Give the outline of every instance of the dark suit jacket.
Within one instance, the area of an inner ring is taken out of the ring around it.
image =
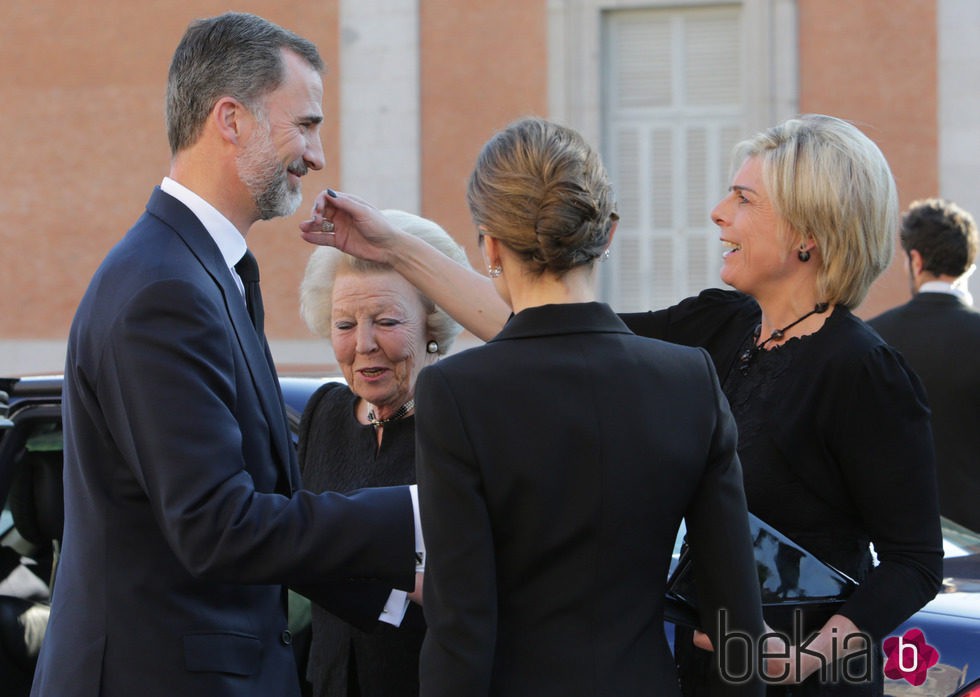
[[[299,695],[296,670],[286,628],[283,584],[310,584],[302,590],[329,607],[321,584],[341,583],[349,577],[370,577],[410,589],[414,582],[414,538],[410,496],[406,488],[379,489],[347,497],[298,491],[298,469],[268,348],[252,328],[240,293],[216,245],[195,216],[177,200],[156,189],[143,216],[101,264],[80,304],[70,333],[64,387],[66,520],[63,547],[50,622],[39,661],[33,695],[49,697],[159,695]]]
[[[924,384],[932,414],[932,423],[936,454],[941,513],[949,518],[974,530],[980,531],[980,391],[980,313],[952,294],[926,292],[917,294],[910,302],[886,312],[868,322],[883,338],[900,351]]]
[[[761,613],[733,422],[707,352],[634,336],[605,304],[539,306],[519,312],[489,344],[451,357],[421,371],[416,390],[417,466],[427,558],[424,610],[429,627],[421,658],[422,696],[495,695],[541,697],[678,695],[677,676],[663,628],[664,591],[675,535],[683,517],[697,566],[703,626],[714,634],[720,608],[727,608],[729,626],[760,632]],[[759,694],[753,685],[742,694]]]

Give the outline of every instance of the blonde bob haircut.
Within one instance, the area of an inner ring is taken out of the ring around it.
[[[331,341],[333,287],[337,276],[342,270],[358,273],[395,272],[390,265],[356,258],[335,248],[323,246],[316,248],[310,257],[300,287],[300,315],[312,332]],[[396,228],[421,239],[458,263],[470,267],[464,250],[436,222],[399,210],[389,209],[380,212]],[[438,354],[446,355],[462,328],[448,314],[419,291],[419,296],[426,311],[426,335],[438,343]]]
[[[733,160],[736,169],[748,158],[758,157],[762,165],[762,177],[775,210],[787,227],[786,233],[797,238],[796,244],[813,239],[822,260],[817,279],[818,298],[821,302],[838,303],[852,309],[860,304],[872,283],[890,263],[895,236],[900,222],[896,185],[888,164],[879,148],[855,126],[843,120],[825,115],[809,114],[788,120],[736,145]]]

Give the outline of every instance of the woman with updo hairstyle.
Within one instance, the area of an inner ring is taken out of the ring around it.
[[[528,117],[499,132],[483,147],[470,180],[468,200],[491,282],[512,313],[503,328],[484,345],[451,355],[421,370],[415,391],[416,463],[426,556],[424,611],[428,626],[420,662],[421,692],[424,697],[474,695],[517,697],[593,697],[597,695],[679,695],[678,676],[664,630],[665,585],[679,523],[685,518],[698,575],[698,601],[703,623],[714,640],[717,613],[725,611],[728,630],[760,636],[763,625],[733,420],[707,352],[635,336],[607,305],[596,301],[596,266],[610,248],[618,217],[610,184],[598,155],[576,131],[542,119]],[[307,238],[401,266],[402,256],[367,240],[404,239],[374,209],[354,197],[330,191],[320,199]],[[730,694],[762,695],[759,681],[727,686]],[[460,269],[446,264],[438,275],[452,286]],[[445,292],[439,304],[452,303],[453,292]]]
[[[606,251],[618,216],[615,211],[612,191],[599,157],[573,130],[557,129],[546,121],[528,120],[512,126],[514,140],[503,135],[491,141],[483,148],[469,182],[467,198],[473,220],[480,231],[495,230],[497,238],[518,254],[529,272],[539,274],[547,271],[560,276],[577,266],[591,263]]]
[[[889,262],[899,219],[896,184],[879,146],[850,122],[827,115],[806,113],[748,137],[734,148],[731,184],[709,216],[718,228],[722,282],[731,289],[711,288],[668,308],[619,316],[637,334],[708,350],[738,426],[738,452],[749,510],[821,560],[859,582],[856,591],[830,611],[806,613],[797,628],[786,623],[786,615],[769,617],[773,645],[763,669],[771,697],[874,697],[883,693],[882,641],[933,597],[941,586],[943,553],[930,417],[923,386],[901,355],[853,313]],[[335,237],[316,233],[325,216],[333,217],[332,197],[321,194],[311,219],[300,225],[308,242],[340,246],[356,255],[383,257],[476,336],[495,337],[513,307],[495,301],[504,284],[441,261],[406,235],[375,227],[346,228]],[[705,634],[677,627],[675,646],[685,696],[697,697],[726,689],[718,670],[725,653],[710,633],[718,618],[700,622]],[[501,250],[502,272],[508,286],[529,266],[514,268],[508,247],[488,238],[487,252]],[[492,195],[514,196],[515,208],[534,208],[540,199],[520,197],[518,188]],[[711,559],[696,568],[698,583],[724,564]],[[636,402],[610,404],[620,420],[636,412]],[[560,415],[572,420],[580,405],[567,399]],[[549,412],[530,419],[541,428],[557,415]],[[502,371],[493,394],[501,396],[509,369]],[[625,364],[621,368],[639,384],[647,368],[632,374]],[[495,230],[487,223],[487,232],[502,239],[508,233]],[[659,421],[648,414],[646,428]]]

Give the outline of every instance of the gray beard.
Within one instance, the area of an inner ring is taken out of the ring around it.
[[[259,220],[267,220],[291,215],[297,211],[302,199],[302,193],[299,187],[294,190],[289,189],[288,169],[292,169],[305,173],[305,163],[298,161],[287,168],[277,161],[275,151],[266,135],[262,142],[253,145],[238,156],[239,177],[251,193]]]
[[[275,176],[272,180],[267,182],[264,188],[257,190],[248,182],[246,183],[252,194],[260,220],[268,220],[278,217],[288,217],[297,211],[302,201],[302,194],[300,190],[290,191],[285,169],[279,166]]]

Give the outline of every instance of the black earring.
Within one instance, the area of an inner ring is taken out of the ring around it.
[[[802,247],[798,253],[798,257],[800,261],[804,263],[808,262],[811,256],[810,252]]]

